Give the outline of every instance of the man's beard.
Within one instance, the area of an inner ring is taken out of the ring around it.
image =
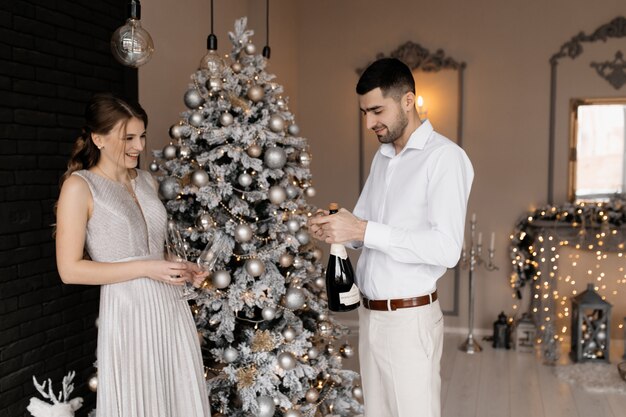
[[[395,121],[391,126],[386,126],[387,130],[387,134],[381,136],[377,136],[380,143],[392,143],[402,136],[403,133],[408,124],[408,118],[404,112],[398,111],[398,116]]]

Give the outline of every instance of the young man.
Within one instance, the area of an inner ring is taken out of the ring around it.
[[[359,353],[365,404],[365,417],[440,417],[440,362],[443,340],[443,316],[437,299],[436,281],[458,262],[462,245],[467,203],[473,178],[473,169],[464,151],[451,141],[434,131],[428,120],[421,122],[415,107],[415,87],[411,70],[397,59],[384,58],[372,63],[362,75],[356,87],[360,107],[369,128],[375,132],[381,145],[373,160],[370,173],[353,214],[343,208],[335,215],[313,216],[308,225],[313,236],[328,243],[344,243],[354,248],[363,248],[357,267],[356,280],[363,297],[359,315]]]

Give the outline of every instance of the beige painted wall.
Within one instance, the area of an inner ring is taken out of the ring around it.
[[[599,0],[592,5],[582,0],[503,2],[495,0],[419,2],[411,0],[325,0],[309,1],[272,0],[271,43],[273,53],[270,68],[286,88],[303,135],[309,139],[313,156],[312,167],[317,194],[312,202],[321,206],[333,200],[352,208],[358,195],[358,134],[359,118],[354,88],[357,78],[355,70],[373,59],[377,52],[387,53],[409,39],[433,50],[441,47],[449,56],[467,62],[466,83],[464,146],[477,172],[468,211],[477,213],[480,231],[497,233],[496,260],[501,270],[494,272],[477,272],[476,328],[489,328],[500,310],[511,313],[511,294],[508,284],[510,269],[508,237],[518,217],[527,210],[546,203],[546,193],[549,86],[549,58],[562,44],[580,31],[590,32],[624,12],[623,0]],[[151,115],[150,140],[158,149],[167,142],[167,129],[184,109],[182,99],[189,77],[205,50],[205,40],[208,33],[208,0],[153,1],[143,3],[144,24],[153,35],[157,51],[152,61],[140,70],[140,98]],[[567,143],[567,99],[582,94],[604,96],[617,94],[583,65],[575,76],[563,62],[564,76],[559,84],[558,147]],[[264,2],[259,0],[237,1],[216,0],[216,33],[220,41],[220,51],[227,52],[227,31],[236,17],[246,14],[257,33],[255,44],[261,49],[264,43]],[[559,148],[557,154],[555,193],[557,204],[566,196],[566,150]],[[449,327],[464,327],[467,322],[467,275],[465,271],[462,276],[461,315],[445,320]],[[626,315],[626,287],[622,287],[614,309],[614,322]],[[612,57],[616,49],[624,49],[626,40],[610,43],[604,58]]]

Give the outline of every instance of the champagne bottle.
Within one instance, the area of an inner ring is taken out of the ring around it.
[[[355,283],[353,269],[347,254],[345,247],[341,244],[331,244],[329,260],[326,272],[326,285],[328,302],[328,306],[331,311],[340,312],[350,311],[356,308],[360,305],[359,291]],[[338,205],[335,203],[329,204],[330,216],[338,212]]]

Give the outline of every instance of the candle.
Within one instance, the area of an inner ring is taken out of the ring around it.
[[[490,246],[490,250],[492,250],[493,251],[495,247],[495,232],[493,232],[491,233]]]
[[[478,244],[479,246],[482,245],[482,232],[479,232],[478,235]]]

